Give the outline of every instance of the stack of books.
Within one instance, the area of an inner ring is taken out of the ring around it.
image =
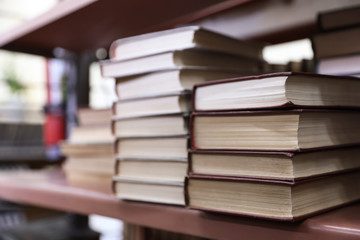
[[[110,123],[111,115],[111,109],[97,109],[83,108],[78,110],[79,125],[72,128],[68,140],[61,144],[61,149],[67,158],[64,167],[68,182],[74,185],[79,185],[90,184],[99,187],[106,188],[108,193],[110,190],[110,185],[113,174],[114,159],[113,148],[114,137],[112,136]]]
[[[336,10],[320,13],[318,17],[319,28],[322,32],[314,36],[312,40],[315,57],[317,61],[317,72],[322,74],[339,75],[348,75],[360,77],[360,42],[358,41],[360,34],[360,5],[359,7]]]
[[[360,161],[360,128],[359,124],[360,116],[360,95],[359,91],[360,83],[357,78],[331,76],[302,73],[285,72],[215,81],[194,86],[194,112],[191,117],[191,128],[192,146],[189,175],[186,186],[187,204],[192,208],[227,213],[282,220],[294,221],[345,204],[360,200]]]
[[[43,127],[44,123],[44,116],[42,111],[29,109],[21,107],[7,107],[3,106],[1,110],[0,117],[0,167],[2,170],[13,169],[24,169],[36,167],[36,168],[46,166],[53,160],[60,160],[58,159],[51,159],[47,152],[47,149],[44,142],[44,131]]]
[[[180,205],[184,205],[184,180],[187,173],[189,134],[188,123],[191,110],[191,92],[193,85],[210,80],[233,77],[246,74],[250,72],[259,72],[265,63],[262,59],[262,44],[256,44],[238,40],[196,27],[185,27],[147,34],[118,40],[113,43],[110,49],[110,60],[101,63],[103,77],[115,77],[118,100],[113,106],[113,131],[116,138],[115,147],[117,161],[114,179],[114,190],[118,198],[122,199],[133,200]]]

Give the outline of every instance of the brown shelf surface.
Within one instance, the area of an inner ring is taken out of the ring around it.
[[[154,228],[217,239],[284,239],[360,239],[360,204],[355,204],[313,217],[298,223],[287,223],[215,214],[187,209],[181,207],[123,201],[118,200],[108,193],[101,191],[92,185],[86,187],[70,186],[66,181],[64,173],[57,169],[45,171],[10,173],[1,173],[0,178],[0,198],[7,200],[56,209],[70,211],[82,214],[96,214],[121,219],[127,222]]]
[[[54,48],[59,47],[78,53],[87,50],[92,50],[101,47],[108,48],[112,41],[124,37],[152,31],[160,30],[182,24],[243,4],[253,0],[199,0],[195,1],[189,0],[176,1],[158,0],[147,1],[139,0],[124,1],[112,0],[63,0],[47,12],[16,27],[7,32],[0,34],[0,47],[6,49],[19,51],[48,56],[51,56]]]

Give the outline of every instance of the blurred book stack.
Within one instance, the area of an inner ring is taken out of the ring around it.
[[[189,129],[188,125],[191,108],[191,91],[194,84],[200,83],[210,80],[235,77],[255,72],[261,72],[266,64],[262,58],[262,51],[263,45],[242,41],[196,27],[185,27],[141,35],[118,40],[113,43],[110,49],[110,60],[101,63],[103,77],[116,77],[116,90],[119,100],[113,104],[113,131],[116,138],[115,147],[117,165],[115,166],[114,188],[117,198],[180,205],[184,205],[184,180],[187,172],[188,164]]]
[[[67,158],[64,167],[68,181],[72,184],[89,184],[110,190],[110,185],[113,174],[114,163],[113,146],[114,139],[111,133],[110,121],[111,117],[111,113],[110,109],[102,109],[96,110],[88,108],[80,108],[78,112],[79,125],[72,128],[68,140],[61,145],[62,152],[66,155]]]
[[[24,108],[10,108],[4,106],[1,111],[0,118],[0,130],[1,134],[0,139],[0,166],[2,170],[11,169],[24,168],[41,167],[47,165],[51,159],[47,154],[47,150],[44,141],[44,128],[43,130],[44,118],[43,113],[39,110],[32,110]]]
[[[343,75],[360,76],[360,42],[358,41],[360,34],[360,6],[357,7],[335,10],[320,13],[318,16],[318,22],[321,32],[315,35],[312,40],[315,58],[317,62],[317,72],[322,74],[337,75]]]
[[[53,151],[53,146],[57,145],[59,138],[54,139],[50,144],[48,136],[53,136],[62,131],[62,128],[54,127],[50,130],[47,126],[47,111],[44,111],[45,100],[49,100],[53,94],[45,90],[47,85],[44,80],[50,81],[54,76],[47,76],[42,79],[41,76],[29,74],[30,77],[27,78],[17,72],[15,67],[11,65],[6,68],[1,80],[0,121],[0,169],[4,170],[9,169],[40,168],[54,163],[58,163],[62,159],[58,151]],[[51,70],[50,64],[46,70]]]
[[[191,117],[191,131],[192,147],[189,174],[186,186],[187,203],[190,208],[286,221],[295,221],[324,211],[360,200],[360,160],[360,128],[358,123],[360,119],[360,95],[358,91],[360,84],[357,78],[331,76],[315,74],[283,72],[208,82],[195,86],[193,99],[194,111]]]

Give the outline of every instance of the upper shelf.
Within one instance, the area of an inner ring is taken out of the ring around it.
[[[252,0],[184,0],[178,1],[156,0],[149,1],[139,0],[124,1],[114,0],[63,0],[47,12],[16,27],[7,32],[0,34],[0,47],[6,49],[48,56],[52,56],[52,52],[55,47],[61,47],[76,53],[101,47],[108,48],[111,42],[119,38],[125,37],[146,32],[160,30],[189,22],[251,1]]]
[[[93,184],[87,189],[68,185],[62,172],[56,169],[52,171],[8,173],[3,172],[0,176],[0,198],[7,200],[83,214],[96,214],[121,219],[127,222],[139,225],[214,239],[223,239],[236,240],[240,238],[247,239],[315,239],[319,240],[324,239],[328,240],[337,239],[360,239],[360,204],[355,204],[313,217],[298,223],[287,223],[216,214],[212,214],[180,207],[117,200],[112,195],[93,190]]]

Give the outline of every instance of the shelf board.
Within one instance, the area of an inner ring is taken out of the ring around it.
[[[189,0],[176,1],[158,0],[147,1],[141,0],[124,1],[112,0],[63,0],[45,13],[18,26],[11,29],[7,32],[0,34],[0,47],[5,49],[30,53],[48,56],[52,56],[52,52],[54,48],[59,47],[66,49],[72,52],[79,53],[88,50],[93,50],[102,47],[108,48],[113,41],[120,38],[147,32],[165,29],[179,25],[188,23],[194,20],[252,1],[253,0],[199,0],[195,1]]]
[[[246,239],[269,239],[269,235],[273,239],[348,239],[360,239],[360,204],[355,204],[313,217],[298,223],[286,223],[208,213],[181,207],[125,201],[118,200],[108,193],[101,192],[90,187],[78,187],[69,185],[66,181],[64,173],[57,169],[45,171],[9,173],[3,172],[0,176],[0,198],[6,200],[78,213],[83,214],[96,214],[121,219],[127,222],[144,226],[209,238],[234,240],[240,237]]]

